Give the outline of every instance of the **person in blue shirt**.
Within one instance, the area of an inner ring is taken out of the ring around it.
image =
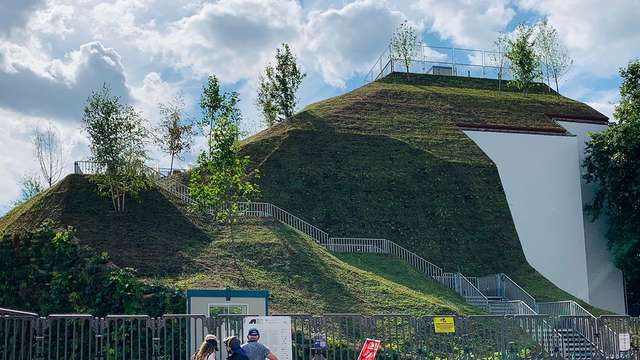
[[[242,347],[246,354],[249,360],[278,360],[277,356],[271,352],[269,348],[260,342],[259,344],[260,334],[257,328],[250,328],[247,334],[247,341]]]

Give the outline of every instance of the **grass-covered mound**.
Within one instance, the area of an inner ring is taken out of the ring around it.
[[[185,296],[177,288],[156,283],[143,282],[137,279],[131,269],[115,267],[105,253],[98,253],[78,242],[72,229],[56,228],[52,222],[45,222],[35,230],[18,233],[4,233],[0,239],[0,262],[3,266],[0,270],[0,306],[5,308],[24,309],[43,315],[54,313],[88,313],[100,316],[108,314],[137,313],[145,313],[153,316],[180,311],[184,308]]]
[[[136,281],[163,289],[210,288],[233,288],[266,289],[270,291],[270,311],[275,312],[308,312],[407,313],[415,314],[448,313],[468,314],[478,312],[455,293],[440,288],[429,279],[420,280],[423,288],[416,288],[350,265],[335,257],[309,239],[277,223],[260,221],[246,221],[235,226],[232,233],[229,228],[214,226],[208,222],[190,215],[170,196],[156,190],[145,191],[140,196],[139,202],[129,201],[126,215],[115,215],[108,200],[97,195],[95,186],[82,176],[70,175],[55,186],[13,210],[0,220],[0,233],[4,234],[2,247],[11,248],[9,241],[15,234],[29,232],[45,219],[52,219],[55,223],[73,227],[79,246],[86,246],[88,250],[75,256],[79,261],[106,252],[110,257],[109,265],[119,270],[129,266],[135,270]],[[50,281],[27,277],[20,282],[23,288],[49,288]],[[12,266],[0,268],[0,277],[9,282],[14,281],[16,268],[28,265]],[[51,301],[47,295],[33,298],[24,310],[44,309],[37,305]],[[33,256],[36,247],[25,247],[26,257]],[[79,271],[70,273],[73,278],[80,278]],[[15,304],[2,300],[0,307]],[[139,307],[134,306],[130,312],[140,311]],[[415,276],[411,272],[404,277]]]
[[[351,92],[310,105],[287,121],[248,138],[243,144],[243,151],[253,159],[261,174],[262,198],[279,206],[326,230],[333,236],[386,238],[402,245],[449,271],[460,271],[469,275],[481,275],[499,272],[507,273],[540,300],[564,300],[572,297],[558,289],[528,265],[520,244],[496,167],[475,143],[467,137],[457,124],[512,125],[521,128],[559,128],[545,113],[597,117],[602,115],[585,105],[558,95],[539,86],[528,95],[512,91],[498,93],[496,81],[441,76],[393,74],[386,78],[366,85]]]

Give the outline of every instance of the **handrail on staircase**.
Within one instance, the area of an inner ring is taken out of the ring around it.
[[[489,310],[489,300],[482,290],[481,284],[484,278],[466,277],[460,273],[444,273],[443,269],[405,248],[387,239],[332,237],[326,232],[304,220],[270,203],[258,202],[244,202],[239,204],[242,215],[258,217],[270,217],[307,236],[333,252],[361,252],[387,254],[393,255],[403,260],[420,272],[434,279],[444,286],[454,290],[464,297],[469,302]],[[145,165],[144,170],[156,183],[159,187],[190,205],[193,201],[189,195],[189,187],[184,184],[179,176],[170,176]],[[536,312],[537,306],[535,299],[505,274],[497,274],[496,280],[502,287],[502,295],[509,300],[519,300],[525,303],[527,307]],[[89,174],[102,172],[100,168],[94,161],[75,161],[74,166],[75,172],[79,174]]]

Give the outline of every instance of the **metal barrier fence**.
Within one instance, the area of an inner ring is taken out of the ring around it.
[[[611,328],[617,330],[616,334],[629,334],[632,340],[631,351],[620,351],[618,338],[614,337],[613,332],[597,333],[597,343],[578,342],[573,334],[564,333],[549,325],[564,321],[585,321],[580,317],[516,316],[482,316],[454,317],[455,333],[435,333],[433,316],[417,317],[402,315],[383,315],[365,316],[353,314],[332,314],[320,316],[296,314],[288,315],[291,319],[292,360],[349,360],[357,358],[360,347],[366,338],[380,339],[382,343],[377,360],[424,359],[509,359],[578,358],[639,359],[638,342],[640,335],[640,319],[620,316],[588,319],[596,324],[593,329]],[[0,359],[165,359],[188,360],[207,333],[214,333],[220,338],[231,335],[243,337],[243,315],[208,317],[201,315],[167,315],[157,318],[135,315],[98,318],[87,315],[51,315],[45,318],[21,314],[0,315]],[[225,355],[222,350],[217,356],[221,360]],[[318,346],[320,340],[327,346]]]
[[[428,73],[439,75],[447,75],[496,79],[500,78],[505,79],[511,79],[508,61],[504,58],[504,53],[483,50],[428,46],[420,43],[414,50],[410,57],[407,71],[407,64],[389,48],[385,49],[365,77],[366,82],[377,80],[393,72]]]

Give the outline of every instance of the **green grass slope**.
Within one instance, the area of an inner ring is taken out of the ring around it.
[[[13,210],[0,220],[0,233],[31,230],[47,218],[60,224],[75,227],[78,240],[98,252],[108,252],[114,265],[135,268],[141,280],[183,288],[235,288],[268,289],[271,294],[270,304],[272,312],[303,312],[409,313],[418,315],[450,313],[467,314],[477,313],[476,309],[468,305],[455,293],[441,289],[427,279],[419,281],[425,285],[419,289],[343,262],[309,239],[277,223],[260,221],[246,221],[234,227],[233,231],[227,227],[218,227],[190,215],[168,195],[156,190],[142,192],[139,202],[130,201],[126,215],[114,215],[108,200],[97,195],[95,186],[82,176],[70,175],[55,186]],[[409,272],[403,278],[416,275]]]
[[[545,113],[605,118],[586,105],[547,91],[540,86],[527,96],[513,91],[496,92],[497,84],[493,81],[440,76],[393,74],[387,78],[366,85],[349,93],[310,105],[291,119],[247,139],[243,144],[243,152],[251,157],[261,173],[260,183],[263,199],[282,207],[336,236],[387,238],[406,247],[448,271],[460,271],[469,275],[482,275],[499,272],[508,274],[540,300],[563,300],[573,298],[557,288],[528,265],[521,247],[495,165],[456,124],[509,125],[533,129],[558,127]]]

